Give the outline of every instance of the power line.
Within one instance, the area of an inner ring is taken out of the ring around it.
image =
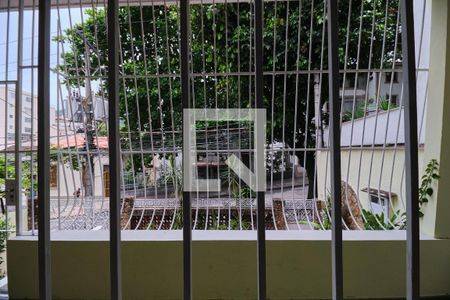
[[[0,45],[5,45],[9,44],[16,43],[19,41],[17,40],[12,40],[12,41],[0,43]],[[35,36],[31,36],[24,38],[22,39],[24,40],[30,40],[36,38],[38,38],[38,35],[33,35]],[[56,32],[51,32],[52,35],[58,33]]]
[[[19,62],[16,60],[14,61],[10,61],[7,63],[0,64],[0,66],[4,66],[12,64],[16,64]],[[37,56],[35,56],[32,58],[23,59],[23,61],[28,61],[37,60]],[[59,54],[57,53],[54,53],[50,54],[50,56],[55,56]]]

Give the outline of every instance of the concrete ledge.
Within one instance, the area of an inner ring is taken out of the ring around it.
[[[331,264],[329,232],[309,231],[287,231],[281,232],[267,231],[267,270],[268,296],[272,299],[327,299],[331,297]],[[193,299],[256,299],[256,232],[195,231],[193,245]],[[376,298],[399,298],[405,296],[405,249],[404,232],[399,231],[361,232],[344,232],[344,277],[346,297],[359,299]],[[182,299],[182,244],[180,231],[124,231],[122,246],[123,285],[124,299]],[[82,232],[52,232],[52,243],[53,299],[109,299],[109,256],[107,231]],[[37,237],[15,237],[8,242],[8,279],[11,299],[38,299]],[[450,240],[439,240],[423,237],[421,244],[421,287],[423,296],[437,296],[450,295],[450,286],[447,281],[450,276]]]
[[[256,231],[247,230],[243,231],[229,230],[194,230],[192,234],[194,241],[256,241]],[[182,230],[121,230],[122,241],[182,241]],[[319,241],[331,241],[331,230],[316,231],[312,230],[270,231],[266,231],[266,239],[275,241],[286,240]],[[406,231],[402,230],[376,231],[343,231],[343,241],[406,241]],[[102,230],[96,231],[53,231],[51,234],[51,241],[109,241],[109,231]],[[11,240],[20,241],[30,241],[37,240],[37,230],[34,235],[26,235],[13,237]],[[435,240],[431,236],[421,234],[421,240]]]

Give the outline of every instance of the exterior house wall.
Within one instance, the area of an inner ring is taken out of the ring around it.
[[[73,169],[69,162],[64,163],[60,162],[57,165],[57,181],[56,186],[51,187],[50,194],[51,192],[51,197],[72,197],[79,187],[81,190],[81,195],[83,195],[83,190],[82,175],[81,164],[79,169]],[[109,159],[107,155],[103,155],[99,156],[94,156],[94,197],[104,197],[104,184],[103,177],[104,165],[109,165]],[[75,157],[76,152],[72,155]]]
[[[348,183],[356,193],[364,209],[369,210],[373,209],[370,203],[369,194],[361,190],[368,187],[393,193],[395,194],[390,201],[389,209],[391,214],[399,209],[402,213],[405,209],[404,188],[404,148],[400,146],[397,150],[393,148],[386,148],[384,151],[382,148],[344,149],[341,150],[341,172],[342,180]],[[317,151],[317,168],[318,200],[325,201],[330,192],[330,157],[328,151]],[[419,166],[423,165],[423,146],[419,150]],[[421,176],[423,170],[421,168],[419,175]]]

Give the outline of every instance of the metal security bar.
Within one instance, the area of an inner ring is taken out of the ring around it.
[[[414,27],[413,4],[409,1],[402,1],[401,4],[402,25],[403,23],[402,36],[403,51],[404,61],[403,65],[404,97],[406,98],[405,109],[405,162],[406,166],[405,170],[406,178],[405,182],[406,186],[407,214],[407,268],[406,272],[407,276],[407,300],[413,300],[420,299],[420,239],[419,216],[419,194],[418,189],[419,185],[418,162],[417,121],[416,71],[415,56]]]
[[[50,184],[48,175],[50,172],[50,134],[49,130],[50,126],[50,84],[49,80],[50,76],[50,24],[51,14],[50,3],[47,1],[39,1],[39,22],[38,83],[38,113],[39,117],[38,122],[38,180],[39,184],[38,189],[38,193],[40,198],[38,212],[38,223],[39,229],[38,233],[39,267],[39,295],[40,299],[48,300],[52,299],[51,266],[50,223]]]
[[[183,110],[191,108],[191,101],[190,84],[191,80],[190,76],[191,72],[190,67],[190,42],[191,38],[190,21],[190,5],[189,0],[180,3],[180,12],[181,16],[180,21],[180,39],[181,83],[182,102]],[[183,299],[188,300],[192,299],[192,230],[191,226],[192,222],[191,205],[191,192],[183,190],[183,289]],[[186,164],[188,160],[189,148],[187,148],[188,151],[183,151],[183,171],[188,172],[191,167]],[[183,139],[184,145],[186,145],[186,141]]]
[[[264,43],[263,39],[264,27],[264,0],[255,0],[255,88],[256,108],[260,109],[264,108],[264,76],[263,71],[264,67]],[[257,191],[257,250],[258,288],[258,299],[262,300],[267,298],[266,275],[266,237],[265,230],[266,232],[265,215],[266,210],[265,207],[265,192]]]
[[[121,201],[120,183],[121,161],[120,149],[119,106],[119,45],[118,4],[118,0],[109,0],[107,9],[108,11],[108,47],[110,50],[108,57],[108,64],[109,87],[108,91],[109,101],[109,117],[108,121],[109,137],[108,141],[109,149],[110,173],[110,212],[109,216],[110,224],[110,271],[111,299],[117,300],[122,299],[121,252],[121,227],[120,223]]]
[[[330,145],[332,153],[331,156],[331,169],[332,223],[332,239],[331,244],[332,252],[332,299],[339,300],[343,299],[343,274],[342,241],[341,183],[340,120],[339,78],[338,35],[338,9],[337,0],[328,0],[327,12],[328,20],[328,53],[329,79],[330,125]]]

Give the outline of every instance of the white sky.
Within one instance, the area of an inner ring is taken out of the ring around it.
[[[17,65],[18,15],[17,11],[9,12],[9,18],[7,12],[0,12],[0,80],[15,80],[17,75]],[[37,65],[38,45],[38,14],[36,9],[33,26],[33,10],[25,10],[24,17],[23,65]],[[71,26],[70,19],[73,25],[81,23],[83,11],[78,7],[70,9],[70,18],[68,9],[59,9],[61,24],[61,31]],[[37,95],[37,69],[35,69],[33,81],[30,69],[24,69],[23,74],[23,90]],[[55,73],[51,72],[51,81],[50,100],[52,106],[57,107],[57,102],[58,90],[56,86],[57,78]],[[57,23],[58,17],[58,10],[52,10],[51,25],[51,35],[53,39],[58,33]],[[58,57],[57,43],[51,41],[51,51],[50,56],[51,68],[55,67]],[[63,96],[67,94],[66,89],[62,88]],[[9,43],[9,49],[6,48]],[[67,44],[64,49],[67,50]],[[8,73],[5,72],[8,67]]]

